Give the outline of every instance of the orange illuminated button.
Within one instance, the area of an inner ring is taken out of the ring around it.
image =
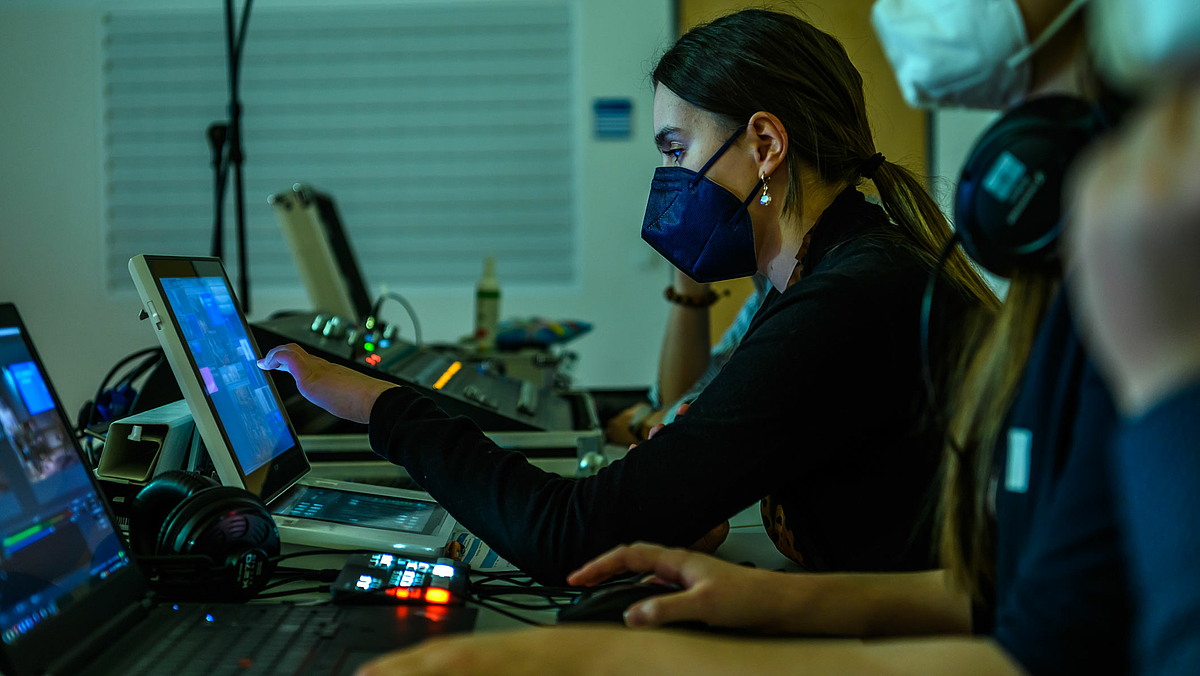
[[[450,380],[462,367],[462,363],[457,361],[452,363],[433,385],[433,389],[439,390],[443,388]]]
[[[450,593],[448,590],[440,588],[429,588],[426,592],[425,597],[427,602],[438,604],[445,604],[449,602],[450,598]]]

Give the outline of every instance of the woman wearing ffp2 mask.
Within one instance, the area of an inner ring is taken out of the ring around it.
[[[691,31],[663,56],[654,72],[656,141],[665,166],[656,169],[643,226],[643,237],[682,271],[704,282],[762,272],[775,288],[728,364],[682,418],[595,476],[577,481],[541,472],[519,454],[501,451],[468,422],[449,418],[420,394],[329,365],[289,345],[270,352],[261,366],[289,370],[304,395],[337,415],[369,423],[372,447],[404,467],[463,525],[539,581],[559,581],[578,565],[616,544],[641,539],[685,546],[764,495],[768,529],[780,551],[807,567],[823,570],[897,570],[929,566],[931,529],[927,508],[944,432],[921,384],[917,322],[925,280],[950,229],[917,178],[876,152],[867,121],[861,78],[838,41],[797,18],[772,12],[746,10]],[[995,302],[961,254],[948,262],[935,340],[946,360],[935,368],[941,381],[968,310]],[[884,207],[869,203],[856,187],[867,179],[878,187]]]

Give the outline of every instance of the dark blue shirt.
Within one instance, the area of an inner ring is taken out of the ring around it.
[[[1113,497],[1111,468],[1107,451],[1118,420],[1111,397],[1083,349],[1070,318],[1064,296],[1052,305],[1039,333],[997,451],[994,482],[997,553],[994,608],[990,618],[977,613],[977,631],[993,633],[995,640],[1031,674],[1123,673],[1129,671],[1130,610]]]
[[[1140,418],[1126,422],[1115,447],[1117,506],[1137,605],[1136,660],[1139,673],[1157,676],[1200,675],[1200,385],[1192,385]]]

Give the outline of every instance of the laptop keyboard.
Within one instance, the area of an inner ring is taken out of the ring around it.
[[[251,676],[295,673],[303,667],[311,668],[318,666],[306,663],[324,639],[333,639],[341,627],[341,608],[329,606],[302,607],[274,604],[249,604],[238,606],[222,606],[207,608],[200,606],[180,606],[181,621],[144,653],[127,673],[131,676],[154,674],[224,676]],[[329,673],[327,666],[319,673]]]

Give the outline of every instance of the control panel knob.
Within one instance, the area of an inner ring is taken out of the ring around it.
[[[310,327],[311,331],[315,333],[321,332],[327,319],[327,317],[323,314],[317,314],[314,319]]]
[[[337,338],[343,336],[345,330],[339,317],[333,315],[325,325],[322,331],[323,336],[331,338]]]

